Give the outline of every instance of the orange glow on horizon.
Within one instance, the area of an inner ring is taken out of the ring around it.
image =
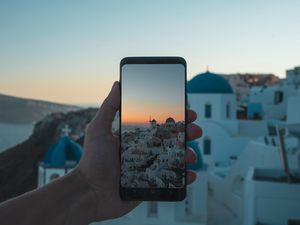
[[[165,123],[166,119],[170,117],[172,117],[176,122],[180,121],[184,121],[185,113],[185,108],[183,107],[174,106],[164,107],[154,107],[149,104],[147,106],[144,104],[142,105],[137,105],[130,107],[128,104],[125,108],[124,106],[121,115],[121,120],[123,124],[134,125],[145,125],[149,124],[149,120],[151,116],[151,118],[156,120],[158,124]]]
[[[133,114],[131,115],[127,115],[126,117],[122,115],[122,123],[126,125],[148,125],[149,123],[150,116],[151,116],[151,120],[155,119],[158,124],[160,124],[165,123],[166,119],[170,117],[171,117],[176,121],[174,122],[184,121],[184,116],[180,115],[176,115],[170,116],[164,115],[154,116],[150,115],[146,116],[141,116],[137,117],[137,116]]]
[[[149,124],[149,119],[155,119],[158,124],[165,123],[167,118],[172,117],[176,122],[180,121],[184,121],[185,117],[185,112],[184,99],[178,100],[178,103],[174,103],[158,101],[146,101],[139,99],[126,99],[126,101],[122,101],[122,105],[121,120],[123,124],[132,125],[145,125]]]

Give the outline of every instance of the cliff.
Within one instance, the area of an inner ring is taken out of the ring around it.
[[[72,129],[71,136],[73,139],[77,139],[84,134],[84,131],[87,124],[94,116],[97,110],[98,109],[91,108],[83,110],[74,111],[67,113],[53,113],[47,116],[35,125],[33,133],[28,140],[12,148],[11,148],[0,154],[0,202],[19,195],[37,187],[37,176],[38,162],[42,160],[48,148],[58,140],[61,135],[61,131],[64,126],[67,125]]]

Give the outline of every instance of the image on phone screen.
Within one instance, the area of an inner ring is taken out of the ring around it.
[[[181,64],[124,64],[121,69],[121,78],[122,82],[121,91],[121,186],[125,188],[182,188],[185,184],[185,67]]]

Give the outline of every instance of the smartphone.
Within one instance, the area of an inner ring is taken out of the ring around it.
[[[120,118],[120,163],[121,167],[120,186],[120,195],[123,200],[146,201],[179,201],[184,199],[186,195],[186,165],[185,160],[186,138],[186,61],[180,57],[128,57],[121,60],[120,65],[120,85],[121,95]]]

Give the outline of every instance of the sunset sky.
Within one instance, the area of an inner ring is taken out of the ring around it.
[[[184,121],[184,116],[185,104],[184,100],[185,96],[184,90],[185,82],[185,76],[184,66],[180,64],[151,64],[127,65],[129,64],[122,66],[122,81],[121,106],[122,110],[121,119],[123,124],[134,125],[144,125],[149,124],[149,116],[160,124],[165,122],[168,117],[172,117],[176,121]]]
[[[79,104],[100,104],[110,90],[113,81],[118,80],[119,72],[119,63],[122,58],[128,56],[180,56],[185,58],[188,64],[188,79],[201,72],[205,71],[208,65],[211,72],[222,73],[250,72],[255,73],[274,73],[281,77],[285,77],[285,70],[300,65],[300,31],[299,27],[300,15],[300,1],[294,0],[256,0],[250,1],[232,0],[228,1],[214,0],[205,1],[193,0],[188,1],[174,0],[155,0],[151,1],[141,0],[120,1],[116,0],[104,1],[89,0],[85,1],[67,1],[7,0],[0,2],[0,93],[65,103]]]

